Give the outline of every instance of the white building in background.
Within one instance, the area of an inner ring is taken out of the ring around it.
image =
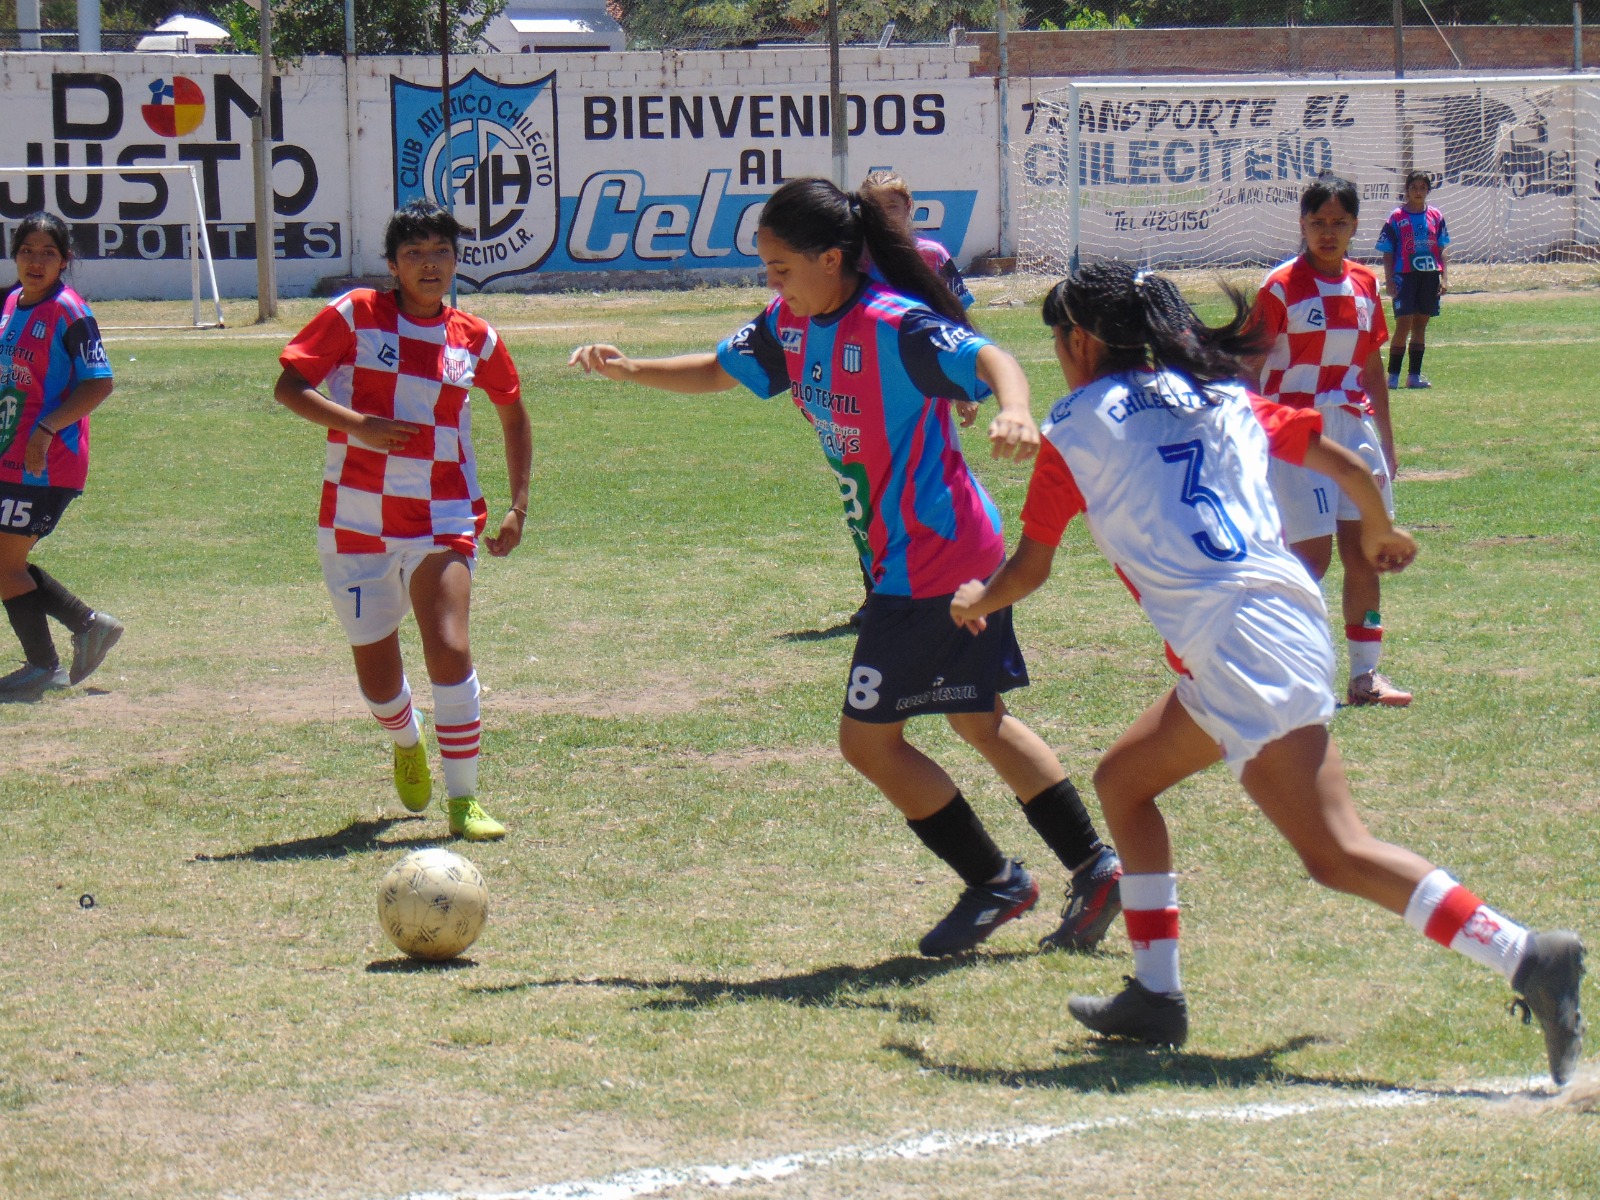
[[[504,12],[487,27],[481,40],[492,50],[507,53],[549,53],[618,52],[625,48],[625,36],[622,28],[606,9],[605,0],[509,0]]]

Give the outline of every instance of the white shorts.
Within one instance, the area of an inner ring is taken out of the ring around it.
[[[1321,473],[1274,458],[1269,463],[1269,481],[1282,518],[1286,542],[1292,544],[1335,533],[1337,521],[1359,521],[1360,511],[1331,478]],[[1376,424],[1370,416],[1358,415],[1339,405],[1320,408],[1324,424],[1322,438],[1351,450],[1366,462],[1382,495],[1388,515],[1393,516],[1392,484]]]
[[[1238,777],[1263,747],[1302,727],[1330,722],[1337,706],[1333,689],[1335,658],[1329,636],[1326,611],[1319,600],[1278,592],[1250,592],[1242,600],[1221,640],[1199,662],[1184,656],[1189,675],[1179,678],[1176,696],[1203,731],[1215,739],[1230,770]]]
[[[334,609],[352,646],[364,646],[380,641],[396,631],[411,608],[409,586],[412,575],[419,564],[432,554],[448,552],[448,547],[424,544],[390,552],[357,554],[319,553],[324,578]],[[467,566],[472,571],[476,559],[467,558]]]

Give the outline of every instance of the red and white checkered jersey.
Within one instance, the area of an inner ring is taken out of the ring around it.
[[[1021,516],[1025,537],[1056,547],[1072,517],[1082,512],[1093,538],[1177,656],[1200,658],[1223,635],[1244,592],[1258,589],[1292,592],[1321,605],[1320,590],[1283,541],[1279,512],[1267,479],[1269,454],[1300,464],[1312,439],[1321,433],[1321,413],[1273,404],[1236,385],[1214,385],[1204,394],[1180,373],[1138,371],[1103,377],[1055,403],[1041,431],[1044,436]]]
[[[1360,378],[1370,355],[1388,342],[1389,334],[1375,273],[1363,265],[1346,259],[1342,276],[1332,277],[1317,272],[1304,254],[1275,268],[1266,277],[1255,301],[1255,315],[1272,339],[1261,388],[1265,397],[1294,408],[1345,405],[1362,414],[1372,411]]]
[[[335,299],[296,336],[280,357],[282,366],[296,370],[315,387],[325,383],[331,400],[355,411],[414,424],[420,428],[406,445],[392,452],[371,448],[339,431],[330,430],[319,519],[319,551],[326,553],[380,553],[423,542],[472,555],[488,514],[478,482],[470,431],[469,387],[480,387],[496,405],[517,402],[521,384],[514,363],[496,331],[480,318],[447,306],[437,318],[417,319],[401,313],[394,293],[359,288]]]

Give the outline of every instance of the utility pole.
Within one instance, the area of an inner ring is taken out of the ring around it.
[[[273,85],[272,40],[270,0],[260,0],[260,71],[259,111],[252,120],[255,178],[255,210],[258,310],[258,323],[277,318],[276,246],[272,183],[271,120]]]

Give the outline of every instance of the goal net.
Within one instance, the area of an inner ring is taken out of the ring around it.
[[[1020,268],[1059,274],[1079,258],[1121,257],[1159,268],[1267,266],[1299,252],[1299,195],[1318,173],[1333,172],[1358,184],[1362,219],[1351,254],[1371,260],[1381,225],[1401,199],[1407,172],[1425,169],[1435,184],[1430,199],[1446,216],[1452,263],[1563,262],[1600,260],[1600,76],[1506,76],[1466,79],[1203,82],[1081,82],[1040,95],[1009,149],[1017,203],[1016,236]]]
[[[0,185],[5,187],[7,219],[0,220],[7,253],[19,216],[44,209],[64,218],[70,230],[73,254],[67,280],[93,304],[96,294],[133,298],[158,297],[174,290],[151,282],[170,272],[185,271],[189,279],[189,321],[182,328],[220,327],[224,321],[210,239],[218,232],[207,224],[197,168],[193,165],[140,163],[133,166],[0,166]],[[143,208],[164,209],[169,195],[178,202],[174,209],[188,219],[180,222],[114,223],[77,221],[73,212],[126,211],[136,213]],[[101,323],[105,330],[120,326]]]

